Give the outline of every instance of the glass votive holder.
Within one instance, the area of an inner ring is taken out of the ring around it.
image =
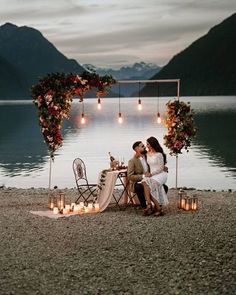
[[[58,207],[54,207],[53,210],[53,214],[59,214],[59,210]]]
[[[56,207],[56,199],[54,195],[53,194],[49,194],[48,201],[48,208],[52,210],[53,210],[54,207]]]
[[[99,203],[95,203],[94,206],[95,211],[98,212],[100,211],[100,208]]]
[[[63,193],[59,193],[58,202],[58,206],[59,210],[63,210],[65,206],[65,194]]]

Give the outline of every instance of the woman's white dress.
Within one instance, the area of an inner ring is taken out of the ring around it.
[[[152,197],[156,199],[160,205],[167,205],[169,202],[163,186],[163,184],[165,184],[167,180],[168,173],[164,171],[164,159],[162,153],[157,153],[151,154],[147,154],[147,162],[149,165],[152,176],[150,177],[146,177],[142,180],[148,184]]]

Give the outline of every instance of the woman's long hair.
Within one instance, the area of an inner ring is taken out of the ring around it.
[[[147,139],[147,141],[153,149],[157,152],[158,152],[162,153],[164,160],[164,164],[166,164],[166,155],[163,151],[163,150],[158,141],[155,137],[151,137]]]

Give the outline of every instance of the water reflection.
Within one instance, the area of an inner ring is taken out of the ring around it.
[[[36,111],[33,105],[29,104],[20,104],[18,105],[4,105],[0,106],[0,152],[0,165],[4,170],[6,175],[11,176],[19,175],[23,172],[29,173],[40,166],[45,160],[44,158],[47,154],[47,150],[42,140],[37,121]]]
[[[236,132],[235,128],[236,116],[236,111],[232,110],[224,110],[220,111],[214,111],[210,112],[198,113],[195,115],[195,119],[198,129],[196,140],[194,142],[198,150],[199,148],[199,153],[207,154],[210,159],[214,161],[216,165],[223,167],[227,167],[228,171],[232,172],[232,176],[236,178],[236,153],[234,152],[236,143]]]
[[[156,123],[156,98],[143,99],[143,112],[137,112],[137,99],[130,98],[122,101],[121,108],[124,115],[124,124],[117,124],[118,104],[118,99],[111,99],[104,101],[101,112],[97,110],[96,99],[87,100],[85,105],[86,125],[80,125],[81,104],[76,101],[72,104],[71,119],[64,121],[62,133],[64,138],[64,146],[57,151],[53,174],[57,185],[59,183],[63,186],[74,186],[71,164],[74,158],[79,156],[85,160],[90,172],[89,176],[93,182],[97,179],[98,171],[108,166],[108,152],[111,151],[116,157],[125,157],[126,163],[133,153],[131,147],[133,142],[137,140],[144,140],[150,136],[155,136],[161,140],[166,132],[164,127]],[[187,186],[204,187],[210,183],[214,188],[214,183],[224,186],[234,187],[236,175],[236,155],[234,151],[236,142],[236,132],[234,128],[236,116],[236,97],[223,100],[219,98],[207,98],[204,103],[203,98],[192,98],[191,102],[196,111],[195,119],[199,131],[189,154],[180,155],[180,178],[182,173],[183,184]],[[2,181],[7,184],[25,187],[31,186],[33,178],[36,186],[47,186],[48,166],[48,152],[39,128],[36,108],[31,102],[23,103],[0,103],[0,173]],[[168,164],[170,168],[169,184],[174,186],[175,158],[168,155]],[[165,104],[169,99],[161,99],[160,104],[160,112],[164,114]],[[222,184],[218,181],[222,178]],[[8,180],[12,178],[12,183]]]

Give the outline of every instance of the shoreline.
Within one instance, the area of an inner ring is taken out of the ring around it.
[[[176,208],[176,191],[171,189],[168,194],[170,202],[163,217],[143,216],[142,211],[129,206],[124,210],[111,206],[102,213],[77,215],[66,218],[52,219],[31,214],[30,210],[42,210],[47,209],[48,195],[48,189],[0,189],[0,222],[1,226],[0,237],[0,278],[1,294],[48,294],[52,295],[63,294],[103,294],[107,295],[114,294],[174,294],[233,294],[236,287],[235,275],[236,271],[236,259],[234,247],[236,242],[235,231],[236,201],[236,192],[189,191],[197,194],[200,204],[200,210],[188,212]],[[77,195],[76,189],[64,189],[66,200],[73,200]]]

